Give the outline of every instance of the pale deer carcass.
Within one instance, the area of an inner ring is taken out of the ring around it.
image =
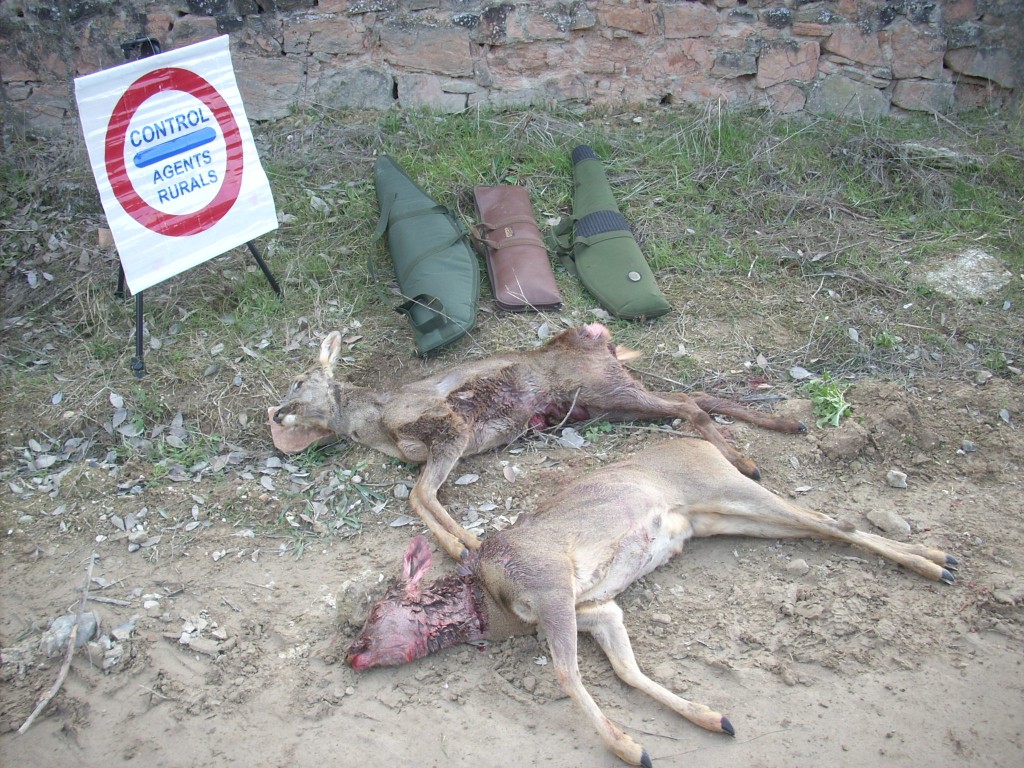
[[[678,554],[689,538],[719,535],[742,535],[766,538],[815,538],[855,545],[889,559],[928,578],[952,584],[956,560],[944,552],[921,545],[898,542],[842,524],[825,515],[796,505],[737,472],[711,444],[690,438],[669,438],[644,452],[573,481],[504,531],[489,534],[454,574],[424,584],[432,559],[427,539],[417,536],[406,552],[401,577],[369,611],[366,623],[348,651],[348,661],[356,671],[403,664],[462,642],[493,641],[541,630],[548,642],[557,680],[568,695],[578,704],[609,749],[630,765],[652,765],[645,749],[604,716],[582,683],[577,660],[577,631],[590,632],[621,679],[692,722],[711,731],[734,735],[729,719],[709,707],[683,699],[645,676],[635,661],[621,611],[614,598],[628,586]]]
[[[407,462],[424,464],[410,495],[410,505],[449,555],[459,560],[480,545],[476,537],[454,521],[437,498],[438,490],[461,457],[508,445],[531,429],[590,419],[628,421],[684,418],[747,477],[759,478],[757,466],[727,443],[708,414],[714,412],[782,432],[802,432],[806,428],[798,421],[761,413],[728,400],[701,393],[665,393],[648,391],[623,365],[638,354],[611,343],[608,328],[596,323],[563,331],[538,349],[510,352],[471,362],[381,392],[334,377],[342,349],[341,335],[334,331],[323,340],[317,366],[294,380],[279,407],[269,409],[272,429],[304,430],[309,435],[335,435],[348,438]]]

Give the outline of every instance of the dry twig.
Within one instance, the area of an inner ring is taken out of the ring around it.
[[[68,673],[76,645],[78,630],[81,623],[84,610],[88,598],[89,588],[92,578],[93,567],[97,556],[95,552],[90,555],[88,571],[75,621],[71,629],[64,660],[54,683],[39,701],[34,710],[18,730],[19,735],[24,734],[32,724],[36,718],[59,691]]]

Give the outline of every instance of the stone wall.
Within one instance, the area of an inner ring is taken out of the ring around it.
[[[4,0],[0,5],[0,63],[5,121],[45,131],[74,120],[72,78],[123,62],[122,42],[151,35],[167,50],[222,34],[230,35],[233,60],[248,114],[254,120],[279,118],[297,105],[372,108],[430,108],[452,113],[481,105],[642,105],[698,103],[769,109],[779,113],[851,114],[868,119],[903,111],[946,112],[978,107],[999,108],[1018,102],[1024,53],[1024,0],[699,0],[496,3],[447,0],[194,0],[158,3],[100,0]]]

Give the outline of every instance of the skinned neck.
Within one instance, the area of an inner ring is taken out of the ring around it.
[[[489,639],[486,609],[483,591],[474,575],[457,573],[438,580],[424,590],[419,603],[423,612],[422,620],[427,632],[427,655],[455,645]]]

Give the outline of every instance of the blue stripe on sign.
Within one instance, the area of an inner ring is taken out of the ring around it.
[[[188,151],[209,143],[215,139],[217,135],[216,131],[212,128],[207,127],[178,137],[167,142],[146,149],[136,154],[134,158],[135,167],[142,168],[160,162],[171,157]]]

